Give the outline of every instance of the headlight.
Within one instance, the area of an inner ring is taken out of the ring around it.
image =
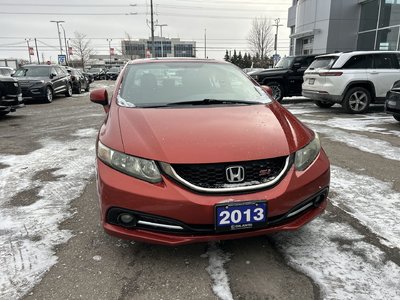
[[[307,145],[303,148],[299,150],[295,153],[295,166],[297,170],[302,171],[306,169],[316,158],[320,152],[321,146],[318,134],[316,132],[315,134],[315,138]]]
[[[132,156],[113,150],[103,145],[99,140],[98,145],[97,154],[98,158],[106,164],[115,169],[121,172],[148,182],[155,183],[161,182],[162,180],[160,173],[154,161],[140,158]]]

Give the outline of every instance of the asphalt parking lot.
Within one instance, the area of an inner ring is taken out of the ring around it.
[[[370,115],[346,115],[338,105],[328,109],[321,109],[304,100],[285,99],[283,105],[320,134],[323,146],[329,157],[332,165],[330,200],[326,213],[298,231],[248,239],[170,248],[116,239],[105,234],[99,224],[99,214],[94,173],[94,143],[97,131],[105,116],[101,106],[90,103],[87,92],[70,98],[57,97],[52,104],[29,103],[23,108],[0,119],[0,295],[0,299],[281,299],[400,299],[400,123],[384,113],[381,106],[372,107]],[[96,82],[91,89],[104,85],[113,86],[111,81]]]

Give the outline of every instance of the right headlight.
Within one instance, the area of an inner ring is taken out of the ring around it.
[[[321,146],[319,137],[317,133],[315,133],[315,136],[313,140],[307,145],[295,153],[295,162],[294,162],[296,170],[302,171],[306,169],[316,158],[320,152]]]
[[[157,183],[162,181],[160,173],[156,164],[153,160],[149,160],[125,154],[126,153],[119,152],[109,148],[103,144],[99,140],[97,150],[97,154],[98,158],[106,164],[115,169],[121,172],[126,174],[151,183]]]

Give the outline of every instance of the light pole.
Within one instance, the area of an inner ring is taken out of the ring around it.
[[[66,60],[66,64],[68,67],[69,63],[69,58],[68,53],[67,42],[65,30],[63,26],[62,25],[61,23],[60,25],[63,31],[64,39],[65,46]]]
[[[207,31],[208,30],[204,29],[204,53],[206,60],[207,58]]]
[[[62,50],[63,52],[62,47],[61,38],[59,26],[60,23],[64,23],[66,21],[56,20],[53,20],[49,22],[56,23],[57,23],[57,28],[59,40],[60,49],[60,53],[61,55],[63,54]]]
[[[29,42],[31,39],[26,38],[25,40],[27,43],[28,51],[29,59],[30,63],[32,63],[31,54]]]
[[[156,57],[155,53],[154,36],[154,27],[153,10],[153,0],[150,0],[151,6],[151,31],[152,47],[152,53],[153,57]]]
[[[112,39],[110,38],[111,39],[107,39],[107,40],[109,44],[109,62],[111,68],[111,43]]]
[[[163,55],[163,47],[162,32],[162,28],[168,26],[167,24],[157,24],[154,26],[156,26],[160,27],[160,31],[161,45],[161,57],[165,57]]]

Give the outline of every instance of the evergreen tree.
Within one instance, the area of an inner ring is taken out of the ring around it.
[[[236,65],[241,68],[243,68],[243,58],[240,50],[239,53],[239,54],[237,58],[237,62]]]
[[[227,49],[226,51],[226,55],[225,53],[224,60],[226,61],[230,61],[230,57]]]

